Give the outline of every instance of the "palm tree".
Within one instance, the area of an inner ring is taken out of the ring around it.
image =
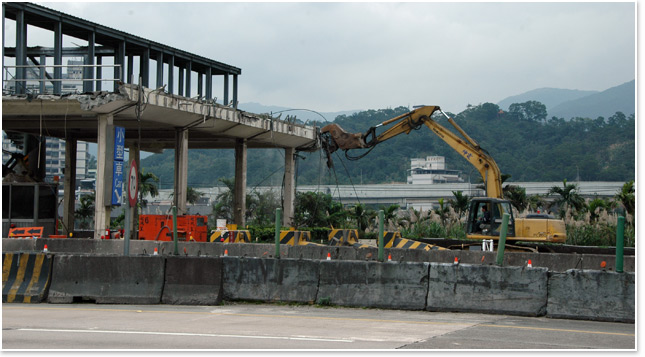
[[[145,196],[149,194],[153,198],[160,194],[157,186],[159,182],[159,178],[153,173],[145,173],[143,169],[142,169],[139,175],[139,188],[140,200],[142,207],[147,207],[147,200],[144,199]]]
[[[351,211],[352,216],[356,221],[358,229],[363,232],[368,228],[369,222],[374,216],[374,211],[366,208],[364,204],[357,203]]]
[[[189,186],[188,185],[187,190],[186,199],[188,203],[193,204],[197,203],[201,197],[202,197],[206,194],[204,193],[199,191]]]
[[[460,221],[463,215],[468,209],[469,204],[471,200],[471,197],[467,195],[464,195],[462,191],[452,191],[454,198],[447,201],[453,208],[458,215]]]
[[[620,191],[615,195],[615,199],[623,206],[627,213],[633,216],[635,208],[635,196],[634,181],[632,180],[625,183],[622,187]]]
[[[93,192],[92,194],[84,195],[80,197],[80,204],[79,208],[75,210],[75,215],[80,218],[79,225],[81,229],[90,229],[90,223],[94,215],[95,193]]]
[[[281,206],[280,200],[278,194],[272,190],[262,192],[254,191],[251,196],[252,200],[247,199],[247,207],[248,205],[247,213],[250,213],[248,221],[261,226],[269,226],[274,222],[276,209]]]
[[[609,211],[611,204],[610,202],[605,199],[596,197],[588,203],[588,210],[590,214],[590,218],[592,222],[594,222],[598,219],[600,211],[599,213],[595,212],[600,209],[600,210],[604,210],[605,212]]]
[[[229,179],[226,178],[218,180],[226,186],[225,190],[217,195],[216,200],[212,205],[212,215],[214,219],[220,218],[229,221],[233,221],[234,217],[233,212],[233,201],[234,183],[234,179]]]
[[[234,200],[235,180],[231,178],[218,179],[226,186],[225,190],[217,195],[216,200],[212,205],[212,211],[211,216],[215,219],[225,219],[230,222],[234,221]],[[245,218],[248,222],[254,217],[258,203],[258,199],[250,194],[246,193],[246,211]]]
[[[380,207],[380,210],[383,210],[384,214],[384,226],[389,228],[396,219],[398,210],[399,210],[400,206],[398,204],[394,204],[387,207],[383,206]]]
[[[504,190],[504,197],[510,201],[512,206],[516,208],[520,213],[524,210],[528,203],[528,201],[525,188],[515,185],[507,185]]]
[[[529,210],[533,212],[537,211],[540,208],[546,205],[546,201],[540,195],[536,194],[532,195],[527,198],[527,205]]]
[[[445,230],[446,226],[446,222],[448,217],[449,211],[449,210],[448,206],[444,205],[444,200],[445,199],[441,198],[438,200],[439,206],[439,207],[434,209],[433,211],[440,217],[442,225]]]
[[[585,203],[583,197],[577,192],[579,187],[575,184],[567,184],[567,180],[565,178],[563,181],[563,187],[554,186],[549,190],[548,194],[558,194],[559,196],[554,201],[551,205],[551,207],[555,206],[559,208],[559,212],[560,218],[564,218],[566,212],[566,208],[569,207],[579,212],[584,208]]]

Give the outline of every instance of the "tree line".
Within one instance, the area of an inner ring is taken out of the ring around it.
[[[530,182],[559,181],[563,179],[587,181],[628,181],[635,178],[635,116],[618,112],[608,118],[547,118],[546,108],[542,103],[530,101],[523,103],[513,103],[506,112],[490,102],[470,107],[458,114],[447,113],[495,159],[502,173],[509,175],[511,182]],[[297,153],[297,184],[358,184],[405,183],[411,159],[429,156],[445,156],[448,169],[461,171],[465,180],[471,179],[472,167],[461,156],[423,126],[417,131],[401,135],[376,146],[364,160],[351,161],[340,151],[333,153],[334,169],[327,168],[327,159],[322,151]],[[234,175],[234,151],[226,149],[190,150],[188,156],[189,165],[188,184],[194,188],[222,186],[222,180]],[[284,149],[249,149],[247,159],[247,184],[251,186],[281,186],[284,164]],[[340,115],[333,121],[348,132],[361,133],[386,120],[410,111],[407,106],[358,112],[351,115]],[[161,180],[161,188],[172,188],[174,150],[164,150],[163,154],[156,154],[142,160],[142,166]],[[453,130],[442,115],[434,119],[447,128]],[[314,122],[319,129],[328,122]]]

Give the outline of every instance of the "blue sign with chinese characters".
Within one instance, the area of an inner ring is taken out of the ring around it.
[[[116,126],[114,128],[114,159],[113,166],[112,189],[112,199],[111,204],[117,206],[121,205],[123,194],[123,175],[125,155],[125,128]]]
[[[114,127],[115,131],[114,140],[115,140],[114,145],[114,161],[124,161],[125,157],[125,128],[116,126]]]
[[[117,206],[121,205],[123,194],[123,175],[124,161],[114,161],[113,171],[112,194],[112,204]]]

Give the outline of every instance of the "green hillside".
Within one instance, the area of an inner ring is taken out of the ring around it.
[[[514,104],[506,112],[490,102],[469,108],[453,117],[464,130],[495,158],[502,172],[511,175],[510,181],[558,181],[565,179],[574,180],[578,174],[583,181],[627,181],[635,178],[635,115],[626,116],[619,112],[607,118],[546,118],[546,108],[539,101]],[[405,182],[411,158],[435,155],[445,156],[448,168],[462,170],[464,177],[473,174],[472,182],[477,182],[471,165],[429,130],[424,127],[407,135],[400,135],[375,147],[366,157],[356,161],[349,161],[341,150],[333,154],[334,170],[328,170],[323,152],[300,153],[297,162],[297,184],[359,184]],[[217,185],[220,179],[234,177],[234,150],[189,150],[189,162],[188,185],[192,187],[207,187]],[[284,150],[272,149],[249,149],[247,178],[248,186],[282,184]],[[408,111],[406,107],[393,108],[358,112],[351,115],[340,115],[333,121],[349,132],[365,132],[369,127]],[[142,160],[143,171],[155,173],[161,180],[162,188],[172,188],[174,150],[165,150],[163,154],[156,154]],[[436,120],[446,127],[451,128],[443,116],[436,116]],[[349,152],[355,156],[362,152]]]

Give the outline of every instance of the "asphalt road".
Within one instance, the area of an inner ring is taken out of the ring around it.
[[[631,324],[463,313],[448,313],[272,304],[229,304],[218,306],[122,305],[74,304],[65,305],[43,304],[6,304],[2,305],[2,350],[235,350],[384,350],[407,349],[442,350],[486,350],[523,349],[538,350],[601,349],[605,350],[636,349],[635,325]]]

